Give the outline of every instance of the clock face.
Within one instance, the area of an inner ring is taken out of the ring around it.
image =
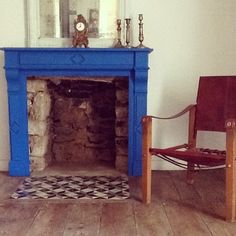
[[[76,25],[76,29],[79,31],[83,31],[85,28],[85,24],[82,22],[78,22]]]

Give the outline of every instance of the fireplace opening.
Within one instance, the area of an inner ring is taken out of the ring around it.
[[[60,165],[71,165],[80,167],[93,165],[94,166],[105,165],[127,174],[128,166],[128,81],[127,77],[80,77],[76,78],[68,77],[28,77],[27,82],[28,128],[29,138],[30,167],[32,171],[39,171],[44,170],[47,166]]]

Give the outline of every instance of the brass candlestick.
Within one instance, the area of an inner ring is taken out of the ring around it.
[[[145,46],[143,44],[144,39],[143,28],[143,21],[142,23],[143,19],[143,14],[139,14],[139,19],[138,17],[139,21],[139,40],[140,44],[136,47],[139,48],[145,48]]]
[[[117,19],[116,24],[117,22],[117,42],[114,47],[117,48],[121,48],[125,47],[122,45],[121,38],[121,19]]]
[[[131,40],[131,34],[130,29],[131,19],[130,18],[126,18],[125,20],[126,24],[126,46],[124,47],[129,48],[131,48],[130,42]]]

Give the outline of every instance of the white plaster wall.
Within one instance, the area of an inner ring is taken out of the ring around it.
[[[0,47],[21,47],[25,46],[25,32],[24,9],[24,0],[13,0],[9,1],[5,0],[0,0]],[[7,86],[4,72],[3,68],[4,64],[4,56],[2,51],[0,51],[0,170],[4,171],[8,170],[9,150],[8,112],[7,99]]]
[[[189,104],[195,102],[198,79],[200,75],[225,75],[236,74],[236,68],[235,64],[236,58],[236,0],[149,0],[145,1],[141,0],[127,0],[128,8],[126,12],[126,16],[131,16],[133,24],[133,39],[134,45],[138,45],[138,14],[143,12],[144,18],[144,33],[145,39],[144,44],[154,49],[150,56],[150,64],[148,98],[148,114],[167,116],[176,113]],[[25,46],[25,34],[23,6],[24,0],[12,0],[10,1],[0,0],[0,47],[13,46]],[[187,134],[186,116],[177,120],[177,122],[169,121],[155,122],[154,137],[154,144],[161,147],[178,144],[184,142]],[[3,69],[3,56],[1,52],[0,57],[0,161],[0,170],[6,169],[7,165],[5,160],[9,157],[8,126],[6,88],[6,84]],[[199,143],[205,146],[211,145],[220,148],[224,148],[223,136],[219,134],[211,136],[213,138],[210,142],[209,134],[203,133],[200,137]],[[171,168],[165,163],[156,163],[155,167],[162,168]]]
[[[148,114],[164,116],[168,116],[176,113],[188,105],[195,102],[199,75],[225,75],[236,74],[236,68],[235,64],[236,54],[236,0],[150,0],[146,1],[136,0],[132,0],[128,2],[131,10],[130,13],[133,23],[137,25],[137,19],[138,13],[143,13],[144,17],[144,33],[145,39],[144,44],[155,49],[150,56],[150,67],[148,97]],[[186,142],[187,134],[186,124],[187,116],[174,121],[155,121],[154,125],[153,144],[162,147],[179,144]],[[199,135],[198,143],[202,146],[209,146],[224,149],[225,145],[224,136],[221,132],[213,135],[205,132]],[[154,167],[160,169],[173,167],[164,162],[156,161]],[[134,42],[137,42],[138,28],[136,25],[134,32]]]

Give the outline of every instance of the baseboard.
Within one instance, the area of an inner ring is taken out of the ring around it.
[[[8,171],[9,167],[9,160],[7,159],[0,159],[0,171]]]
[[[183,169],[166,161],[164,161],[160,159],[153,158],[152,161],[152,170],[183,170]]]
[[[152,162],[152,170],[181,170],[183,169],[179,167],[165,161],[158,159],[153,159]],[[9,160],[7,159],[3,159],[1,160],[0,161],[0,171],[8,171],[9,169]]]

